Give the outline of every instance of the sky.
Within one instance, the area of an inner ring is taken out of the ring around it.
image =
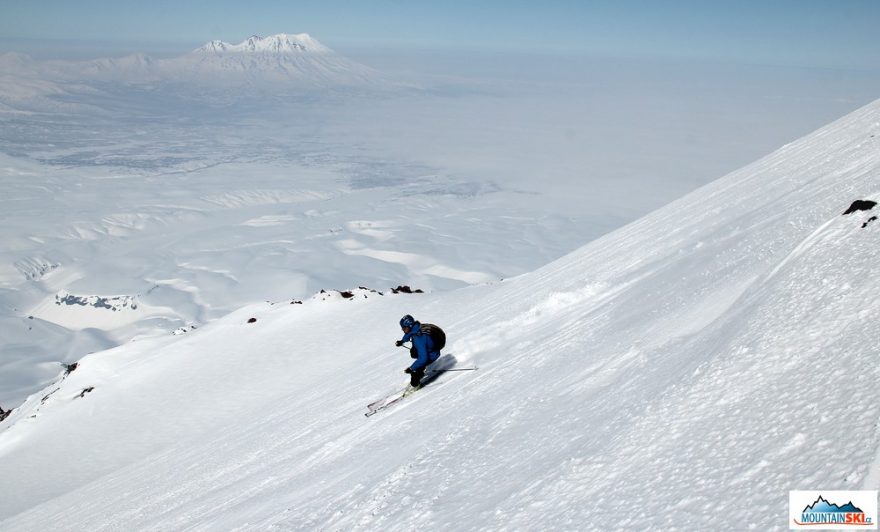
[[[880,45],[876,36],[880,21],[880,2],[869,0],[742,0],[738,1],[558,0],[543,1],[501,0],[466,1],[382,0],[257,1],[197,0],[189,1],[67,0],[0,0],[0,51],[50,39],[124,48],[126,43],[162,47],[192,47],[214,38],[237,43],[252,35],[307,32],[330,47],[403,47],[437,49],[475,49],[495,51],[696,58],[773,65],[868,69],[880,69]]]

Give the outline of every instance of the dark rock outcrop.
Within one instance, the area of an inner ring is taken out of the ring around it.
[[[877,204],[877,202],[869,200],[855,200],[851,205],[842,215],[848,215],[855,212],[860,211],[865,211],[873,209]]]
[[[407,285],[400,285],[396,288],[390,288],[394,294],[403,293],[409,294],[418,293],[424,293],[422,289],[417,289],[413,290]]]

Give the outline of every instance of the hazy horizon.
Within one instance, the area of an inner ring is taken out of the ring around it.
[[[501,51],[537,51],[626,56],[657,56],[689,59],[734,60],[746,63],[880,69],[880,46],[876,39],[876,23],[880,16],[880,4],[867,0],[778,0],[770,3],[753,0],[708,3],[691,0],[675,0],[660,4],[643,0],[573,2],[568,0],[541,2],[488,0],[476,3],[453,0],[446,2],[377,0],[369,3],[306,0],[292,4],[273,2],[242,3],[225,0],[180,3],[160,0],[146,4],[93,0],[75,3],[50,0],[39,2],[7,2],[0,6],[0,33],[8,38],[197,43],[210,40],[241,41],[254,34],[308,32],[332,47],[399,46],[410,48],[450,48]]]

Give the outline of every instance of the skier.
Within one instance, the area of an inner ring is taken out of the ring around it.
[[[410,386],[414,388],[418,387],[428,365],[436,361],[440,356],[440,351],[445,345],[445,334],[440,327],[428,323],[422,324],[407,314],[400,321],[400,326],[405,336],[394,344],[399,347],[409,340],[413,343],[410,352],[411,357],[416,360],[403,371],[410,375]]]

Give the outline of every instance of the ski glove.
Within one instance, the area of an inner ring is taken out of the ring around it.
[[[403,341],[398,340],[398,341],[395,342],[395,346],[399,347],[403,346]]]
[[[409,367],[407,367],[404,371],[404,373],[408,374],[412,374],[412,369]]]

